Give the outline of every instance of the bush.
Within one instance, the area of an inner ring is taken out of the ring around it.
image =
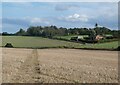
[[[83,43],[83,44],[88,43],[98,43],[98,41],[94,40],[85,40],[79,39],[77,40]]]
[[[10,43],[8,43],[4,46],[7,47],[11,47],[12,49],[13,45]]]
[[[77,41],[78,37],[71,37],[71,39],[69,40],[76,41]]]
[[[100,40],[97,42],[102,43],[115,41],[119,40],[117,39],[102,39],[104,40]]]

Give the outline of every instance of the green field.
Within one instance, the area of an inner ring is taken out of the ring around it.
[[[38,37],[34,37],[20,36],[2,36],[2,46],[5,46],[7,42],[8,43],[13,43],[11,44],[15,47],[30,47],[34,48],[49,47],[61,47],[59,46],[63,47],[61,46],[72,47],[70,46],[76,47],[81,45],[78,43],[69,42],[57,40],[54,40],[46,38]]]
[[[118,47],[118,41],[114,41],[112,42],[101,43],[95,44],[87,44],[80,47],[82,48],[94,48],[107,49],[114,49]]]
[[[39,37],[35,37],[21,36],[2,36],[2,45],[0,46],[5,46],[7,42],[8,43],[13,43],[11,44],[15,47],[19,47],[32,48],[42,48],[47,47],[45,48],[49,47],[47,48],[52,47],[58,47],[58,48],[65,47],[74,48],[72,47],[77,48],[97,48],[101,49],[102,48],[109,49],[113,49],[118,47],[118,41],[104,43],[92,44],[83,44],[71,42],[64,41],[58,40],[54,40],[46,38]]]

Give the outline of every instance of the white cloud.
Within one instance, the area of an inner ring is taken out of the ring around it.
[[[26,17],[22,18],[3,18],[2,21],[3,19],[3,24],[11,24],[24,26],[37,25],[49,25],[50,24],[49,20],[47,20],[42,18],[32,17],[34,18],[29,17]]]
[[[35,17],[33,18],[27,17],[23,18],[28,21],[30,21],[31,24],[36,24],[43,23],[49,25],[47,24],[51,24],[50,23],[48,20],[40,18]]]
[[[41,23],[43,21],[39,18],[32,18],[31,21],[31,23]]]
[[[88,16],[86,15],[74,14],[72,15],[70,15],[66,17],[65,18],[66,21],[77,22],[75,21],[88,22]]]

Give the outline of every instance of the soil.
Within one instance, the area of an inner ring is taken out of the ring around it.
[[[2,82],[5,83],[118,83],[118,52],[116,51],[108,51],[92,50],[88,50],[68,49],[30,49],[6,48],[2,48]]]

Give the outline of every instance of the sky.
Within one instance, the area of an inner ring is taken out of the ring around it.
[[[2,14],[0,18],[2,21],[2,31],[5,32],[13,33],[17,32],[20,28],[26,29],[31,26],[47,26],[54,25],[58,27],[65,27],[69,28],[80,27],[78,28],[84,27],[93,28],[96,22],[100,26],[102,26],[107,27],[111,29],[118,29],[118,3],[114,2],[2,2]]]

